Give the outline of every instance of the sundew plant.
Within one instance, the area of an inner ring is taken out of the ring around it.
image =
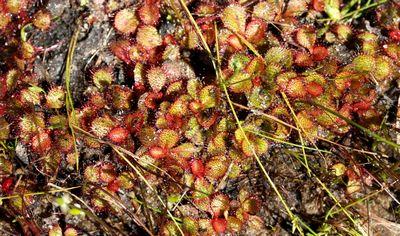
[[[42,235],[57,236],[96,235],[182,235],[195,236],[234,235],[400,235],[400,154],[399,82],[400,74],[400,3],[395,0],[60,0],[0,0],[0,235]]]

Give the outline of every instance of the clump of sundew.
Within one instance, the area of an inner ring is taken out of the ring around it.
[[[396,100],[393,94],[393,81],[398,78],[399,38],[396,8],[383,5],[372,22],[365,22],[364,9],[335,1],[260,1],[253,3],[221,1],[170,1],[146,0],[133,5],[119,1],[81,2],[80,11],[86,11],[76,22],[79,27],[76,44],[71,42],[64,75],[54,78],[43,72],[40,65],[54,65],[52,50],[66,50],[65,41],[52,46],[37,39],[37,34],[58,35],[60,27],[51,27],[76,14],[51,15],[54,11],[50,4],[27,1],[4,0],[0,5],[1,56],[5,59],[0,65],[0,171],[1,193],[18,197],[3,201],[5,213],[21,225],[19,229],[46,232],[57,235],[76,235],[81,232],[108,233],[130,230],[133,224],[128,215],[153,234],[169,235],[230,234],[246,235],[279,233],[292,230],[288,225],[300,230],[295,223],[300,215],[304,233],[345,234],[361,228],[342,219],[338,224],[316,220],[311,208],[324,214],[334,207],[335,200],[319,201],[332,196],[324,191],[334,191],[338,202],[351,202],[353,197],[367,197],[375,189],[370,174],[377,183],[396,178],[382,173],[380,159],[365,157],[369,155],[386,157],[388,148],[382,146],[392,134],[387,127],[393,126],[389,104],[382,101]],[[24,213],[29,212],[37,219],[37,192],[43,195],[66,190],[75,185],[74,193],[99,224],[89,229],[83,227],[85,218],[82,210],[70,201],[55,209],[45,210],[55,214],[50,223],[39,219],[32,225]],[[92,37],[93,29],[103,28],[104,24],[110,25],[104,45],[91,52],[84,70],[79,67],[80,44]],[[290,200],[293,192],[301,195],[301,203],[294,203]],[[65,82],[68,70],[73,70],[69,84]],[[345,209],[352,217],[355,206]],[[315,190],[315,196],[303,192],[309,189]],[[357,218],[362,218],[362,211],[357,211]],[[120,222],[117,228],[111,223],[116,221]],[[70,226],[70,217],[77,223]],[[264,226],[268,225],[276,231],[270,231]],[[378,143],[372,143],[379,133]],[[386,161],[392,165],[390,154]],[[90,73],[80,74],[81,69]]]

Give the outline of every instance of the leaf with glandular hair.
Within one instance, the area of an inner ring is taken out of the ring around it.
[[[243,34],[245,31],[247,14],[246,13],[246,9],[242,6],[236,4],[232,4],[225,8],[222,14],[221,18],[225,27],[233,31],[234,32]]]
[[[199,97],[201,103],[205,109],[214,107],[217,105],[218,93],[217,87],[216,87],[212,85],[209,85],[200,90]]]
[[[159,67],[155,67],[150,69],[147,71],[148,84],[149,82],[150,86],[154,92],[159,92],[165,85],[167,81],[167,78],[163,70]]]
[[[179,139],[179,135],[176,131],[169,129],[165,129],[161,131],[159,135],[159,139],[158,144],[162,147],[167,148],[171,148],[175,146],[178,143]]]

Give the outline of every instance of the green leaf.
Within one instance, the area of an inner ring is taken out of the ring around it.
[[[179,195],[172,195],[170,196],[169,196],[167,200],[169,204],[170,203],[177,203],[179,201],[180,197]]]
[[[83,213],[82,209],[78,208],[74,208],[76,207],[72,208],[69,210],[69,214],[74,216],[83,215],[84,215],[84,211]]]
[[[80,0],[80,6],[83,7],[87,5],[88,5],[89,1],[90,0]]]
[[[32,85],[32,86],[27,89],[30,91],[36,93],[41,93],[41,92],[45,93],[45,91],[41,88],[37,86]]]
[[[328,0],[324,2],[326,3],[325,7],[325,11],[332,20],[337,21],[341,19],[342,17],[342,16],[338,7],[332,5],[330,1]]]

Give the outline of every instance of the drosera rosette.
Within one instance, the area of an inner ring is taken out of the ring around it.
[[[73,136],[66,131],[68,130],[56,130],[53,132],[55,139],[54,137],[54,142],[57,148],[61,153],[68,154],[72,151],[74,147],[73,142]]]
[[[183,118],[189,114],[189,104],[190,98],[189,96],[184,94],[180,96],[172,103],[170,105],[167,109],[167,113],[165,118],[166,118],[168,123],[170,123],[169,127],[173,128],[175,126],[171,126],[172,121],[175,119],[179,125],[176,125],[176,128],[181,128],[183,124]]]
[[[166,75],[170,82],[174,82],[180,80],[187,80],[196,78],[195,72],[194,71],[192,67],[185,61],[181,59],[179,60],[167,60],[163,62],[161,67]]]
[[[215,232],[215,233],[220,234],[225,233],[225,232],[227,228],[227,220],[224,218],[213,218],[211,221],[212,226]]]
[[[123,117],[123,124],[126,129],[132,134],[136,134],[140,132],[146,121],[147,115],[147,113],[138,110],[127,114]]]
[[[98,183],[100,180],[100,167],[95,165],[90,165],[86,167],[84,171],[84,180],[91,183]]]
[[[199,17],[195,20],[198,24],[204,38],[207,44],[211,46],[215,41],[215,29],[213,25],[213,21],[218,18],[217,13],[217,4],[213,2],[205,2],[199,4],[196,8],[195,13]],[[187,39],[188,48],[200,48],[201,44],[200,40],[194,28],[189,25],[186,29],[186,33],[188,40]]]
[[[264,121],[262,126],[264,127],[263,130],[270,133],[273,133],[275,138],[278,138],[284,140],[288,138],[290,136],[292,129],[285,125],[276,122],[272,122]],[[282,103],[283,101],[278,100],[274,100],[271,104],[268,110],[269,114],[278,118],[281,120],[286,121],[286,122],[291,121],[291,116],[286,106]],[[253,132],[258,130],[252,130]]]
[[[295,21],[297,17],[309,10],[309,1],[301,0],[296,0],[288,2],[283,13],[283,16],[286,21]]]
[[[324,94],[325,90],[325,87],[331,86],[330,85],[325,77],[315,72],[311,72],[311,73],[306,74],[304,78],[304,81],[308,95],[311,99],[318,97]]]
[[[221,46],[221,51],[224,52],[226,51],[230,53],[239,52],[243,51],[246,47],[245,46],[241,41],[239,37],[231,32],[230,30],[224,28],[220,30],[219,29],[217,39],[219,40],[220,48]]]
[[[213,136],[211,138],[210,136],[210,141],[208,143],[207,148],[207,152],[212,155],[219,155],[224,154],[227,150],[228,149],[227,145],[228,135],[230,133],[226,132],[214,132]]]
[[[317,97],[323,94],[324,90],[323,86],[319,83],[314,81],[307,83],[307,90],[308,94],[312,96],[313,97]]]
[[[199,230],[199,226],[198,219],[189,216],[185,216],[182,220],[183,221],[183,225],[184,233],[190,235],[195,235],[197,234]]]
[[[118,191],[122,187],[130,188],[131,184],[129,182],[130,180],[125,177],[121,177],[121,175],[118,175],[115,165],[110,162],[100,161],[92,165],[86,166],[84,173],[84,179],[86,183],[90,186],[94,185],[99,186],[103,186],[107,188],[107,191],[114,193]]]
[[[212,199],[210,203],[210,207],[214,218],[223,216],[229,213],[230,205],[230,200],[228,196],[224,194],[220,193],[216,193],[212,196],[211,197]]]
[[[2,168],[0,170],[0,176],[1,178],[9,176],[13,173],[14,168],[13,164],[9,158],[5,156],[0,156],[0,161],[2,164]],[[3,192],[4,190],[8,190],[8,188],[3,188],[2,187]],[[3,185],[1,186],[3,187]]]
[[[226,220],[227,220],[227,230],[230,232],[234,233],[238,233],[242,230],[243,226],[243,222],[241,220],[234,216],[228,216]]]
[[[30,63],[32,63],[37,55],[42,51],[42,49],[35,46],[30,42],[28,41],[22,41],[20,45],[19,43],[19,50],[17,55],[16,56],[21,62],[25,62],[26,64],[27,65],[23,65],[22,69],[25,69],[25,67],[29,67],[31,66]]]
[[[3,177],[0,185],[1,187],[1,192],[5,194],[11,194],[14,186],[14,178],[12,177]]]
[[[151,156],[156,159],[166,158],[169,154],[170,149],[175,146],[178,142],[179,140],[179,136],[177,132],[173,130],[161,130],[158,136],[158,141],[156,146],[150,147],[149,152],[150,156]]]
[[[159,235],[166,236],[179,235],[183,233],[181,233],[182,227],[180,227],[181,229],[179,230],[175,223],[171,220],[164,220],[166,221],[161,223],[162,227],[160,229]],[[197,230],[196,232],[198,232]],[[185,231],[184,233],[186,233]]]
[[[218,39],[220,40],[220,44],[224,47],[229,46],[229,51],[242,51],[246,48],[242,41],[239,37],[243,37],[250,42],[258,45],[264,43],[265,33],[267,28],[267,24],[263,20],[259,18],[252,19],[249,23],[246,23],[248,16],[247,12],[245,7],[238,4],[231,4],[222,11],[221,19],[225,29],[220,30]],[[236,35],[239,34],[240,36]]]
[[[138,106],[140,110],[156,110],[159,102],[164,98],[164,94],[161,92],[146,92],[140,96],[138,100]]]
[[[339,68],[339,63],[337,59],[338,58],[329,57],[324,60],[319,62],[318,68],[316,71],[321,74],[325,76],[332,76],[336,75],[337,72],[338,74]]]
[[[99,177],[101,181],[107,184],[108,184],[114,181],[117,177],[116,169],[114,165],[112,163],[108,162],[101,162],[99,168]]]
[[[390,31],[389,34],[389,38],[394,41],[396,42],[400,42],[400,30],[398,29],[394,29]]]
[[[325,4],[324,0],[313,0],[312,3],[313,9],[318,12],[323,12],[325,8]]]
[[[384,44],[382,47],[385,52],[390,58],[394,59],[395,64],[400,65],[400,63],[398,63],[400,56],[400,45],[396,43],[387,43],[389,44]]]
[[[303,77],[297,77],[289,79],[285,85],[285,91],[289,97],[297,99],[301,99],[305,97],[307,94],[307,92],[305,82]]]
[[[375,58],[375,69],[371,73],[372,78],[379,82],[389,81],[393,78],[394,72],[394,66],[391,59],[385,56],[377,55]]]

